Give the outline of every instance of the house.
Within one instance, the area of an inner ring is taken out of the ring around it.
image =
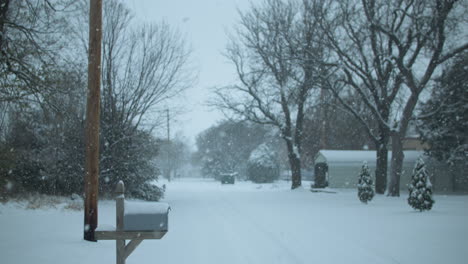
[[[328,181],[328,186],[332,188],[356,188],[358,178],[363,162],[366,161],[372,174],[375,175],[376,161],[376,151],[368,150],[320,150],[315,157],[315,166],[328,167],[328,172],[326,177]],[[451,179],[444,173],[445,167],[440,163],[436,162],[424,155],[424,151],[406,150],[404,152],[403,172],[400,181],[400,188],[405,191],[410,182],[413,169],[417,160],[421,156],[426,161],[427,169],[434,187],[434,191],[449,191],[453,189],[453,184]],[[388,158],[389,156],[388,175],[390,175],[390,165],[391,151],[389,151]]]
[[[429,146],[427,143],[423,143],[417,130],[416,125],[414,121],[410,121],[410,122],[407,129],[405,137],[402,142],[404,151],[405,150],[419,150],[421,151],[429,148]],[[390,138],[389,148],[390,150],[391,148],[391,140]]]

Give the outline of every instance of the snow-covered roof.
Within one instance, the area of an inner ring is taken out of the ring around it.
[[[361,163],[366,160],[369,164],[375,163],[376,157],[376,150],[320,150],[315,157],[315,163],[323,162],[328,163]],[[424,151],[407,150],[403,152],[405,156],[404,162],[416,162],[417,158],[424,154]],[[390,163],[391,151],[389,151],[388,155]]]

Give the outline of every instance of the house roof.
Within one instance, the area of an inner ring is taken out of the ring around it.
[[[366,160],[369,164],[375,164],[376,158],[376,150],[320,150],[315,157],[315,163],[324,162],[329,163],[361,163]],[[404,153],[405,157],[403,162],[416,162],[417,158],[424,154],[424,151],[405,150]],[[389,151],[388,155],[390,163],[391,151]]]

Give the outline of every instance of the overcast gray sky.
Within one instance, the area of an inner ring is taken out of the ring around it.
[[[172,130],[176,132],[181,131],[194,143],[194,138],[198,133],[214,124],[222,118],[222,114],[217,111],[212,111],[204,104],[209,96],[209,88],[229,84],[235,80],[234,69],[221,54],[224,50],[227,42],[226,31],[232,28],[238,19],[237,8],[244,9],[249,6],[249,0],[129,0],[129,6],[135,11],[137,19],[148,22],[164,20],[172,26],[176,27],[185,35],[193,48],[193,63],[199,74],[197,84],[186,93],[187,113],[179,117]]]

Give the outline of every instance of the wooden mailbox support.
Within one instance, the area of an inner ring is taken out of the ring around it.
[[[133,231],[124,231],[124,211],[125,213],[124,202],[125,198],[124,193],[124,184],[121,180],[117,185],[116,192],[116,230],[101,230],[97,229],[95,232],[95,236],[96,240],[116,240],[116,254],[117,264],[124,264],[127,258],[136,248],[144,239],[161,239],[167,232],[167,230],[157,231],[153,230]],[[127,245],[126,240],[131,240]]]

